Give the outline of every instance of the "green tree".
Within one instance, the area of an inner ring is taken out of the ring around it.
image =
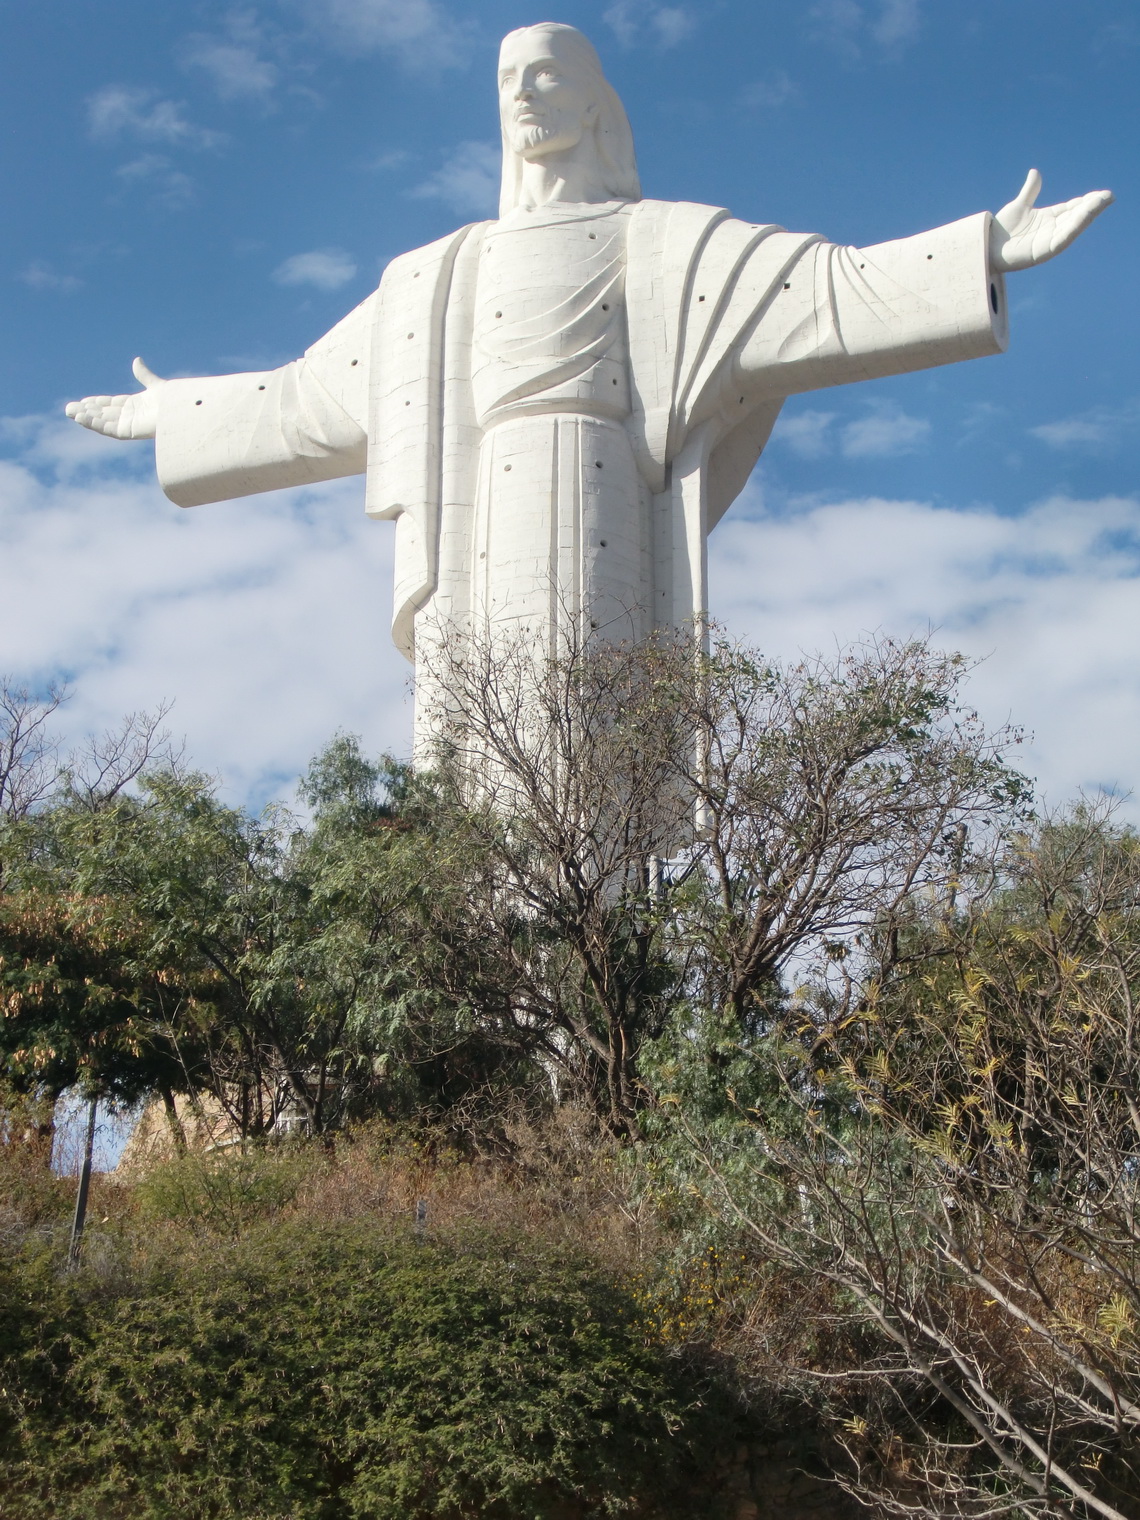
[[[1004,761],[1015,733],[990,734],[959,697],[966,663],[919,643],[880,642],[784,667],[743,646],[671,637],[628,648],[570,634],[554,657],[535,652],[525,639],[441,640],[432,677],[449,698],[438,728],[439,803],[453,836],[470,841],[464,894],[435,930],[453,983],[481,989],[481,1010],[500,1031],[526,1030],[543,1060],[588,1096],[614,1135],[637,1137],[645,1104],[644,1055],[669,1026],[684,1040],[697,1033],[711,1059],[716,1045],[748,1037],[779,1008],[788,968],[828,968],[839,1002],[857,985],[850,968],[873,960],[886,975],[897,958],[900,932],[919,903],[950,890],[968,834],[975,854],[1024,803],[1027,785]]]
[[[143,928],[138,916],[106,894],[86,891],[60,856],[55,822],[74,815],[90,822],[109,813],[149,764],[178,765],[162,723],[167,709],[129,715],[117,729],[93,738],[65,759],[50,731],[50,720],[67,694],[53,686],[39,702],[9,679],[0,681],[0,1036],[0,1077],[10,1093],[50,1115],[61,1092],[73,1086],[126,1103],[179,1081],[181,1061],[158,1033],[147,1008],[147,968],[140,963]],[[50,1118],[39,1128],[50,1138]]]

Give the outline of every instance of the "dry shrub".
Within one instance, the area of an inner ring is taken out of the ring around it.
[[[0,1238],[17,1238],[28,1230],[48,1228],[64,1220],[75,1189],[51,1171],[52,1133],[52,1105],[8,1093],[0,1096]]]
[[[510,1155],[469,1155],[457,1150],[448,1136],[374,1123],[342,1138],[334,1150],[315,1155],[288,1211],[314,1220],[343,1221],[365,1214],[407,1220],[441,1238],[472,1225],[507,1234],[520,1230],[589,1255],[617,1270],[634,1269],[659,1244],[660,1228],[647,1204],[638,1198],[627,1155],[605,1135],[592,1112],[563,1108],[541,1125],[520,1118],[506,1127]]]

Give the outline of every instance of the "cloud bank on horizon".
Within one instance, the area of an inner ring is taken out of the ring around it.
[[[61,719],[72,738],[112,725],[124,710],[176,700],[170,724],[188,737],[192,760],[224,778],[230,795],[258,804],[285,792],[314,752],[339,729],[361,733],[372,749],[408,753],[411,719],[408,668],[389,640],[391,529],[365,519],[359,481],[343,481],[184,512],[165,501],[151,477],[143,447],[128,452],[47,417],[0,422],[12,459],[0,465],[0,601],[9,611],[8,662],[34,683],[64,674],[75,692]],[[991,724],[1021,724],[1028,740],[1017,760],[1055,804],[1083,789],[1130,792],[1140,740],[1140,499],[1116,497],[1082,501],[1056,495],[1014,515],[976,507],[966,512],[916,500],[785,501],[778,512],[766,512],[760,490],[754,487],[710,540],[711,612],[727,631],[787,660],[881,633],[903,638],[933,632],[936,642],[977,659],[969,694]]]
[[[498,37],[536,15],[517,0],[251,0],[202,0],[193,17],[127,0],[112,13],[75,14],[65,36],[35,7],[10,17],[8,45],[20,66],[0,111],[14,197],[0,262],[5,350],[18,358],[0,378],[0,669],[34,682],[62,675],[76,688],[63,720],[75,736],[168,697],[195,760],[252,803],[287,793],[310,754],[338,728],[361,732],[371,747],[406,751],[411,726],[406,667],[389,642],[391,530],[363,519],[359,481],[180,513],[155,486],[148,449],[93,439],[59,419],[66,398],[129,387],[129,359],[140,350],[160,373],[210,373],[279,363],[301,351],[370,290],[387,258],[494,211],[499,186],[493,72]],[[1013,336],[1006,358],[792,399],[744,499],[709,541],[714,614],[732,631],[786,657],[873,632],[924,632],[981,659],[970,689],[987,717],[1032,731],[1023,762],[1055,802],[1083,787],[1131,791],[1140,779],[1140,680],[1134,672],[1140,574],[1140,297],[1127,273],[1140,232],[1135,76],[1140,32],[1128,0],[1094,0],[1077,15],[1058,0],[936,7],[916,0],[779,0],[761,9],[736,0],[711,8],[642,0],[573,0],[558,12],[592,36],[633,118],[646,194],[723,203],[737,212],[865,245],[1002,204],[1038,162],[1051,200],[1110,183],[1120,201],[1064,258],[1010,282]]]

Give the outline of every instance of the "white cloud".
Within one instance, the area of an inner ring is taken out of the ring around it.
[[[111,85],[100,90],[88,100],[88,122],[91,135],[96,141],[111,142],[126,138],[198,149],[214,148],[224,141],[224,134],[199,126],[188,120],[181,103],[155,97],[157,92],[152,89]]]
[[[0,417],[0,457],[15,456],[24,467],[37,472],[46,472],[53,479],[68,481],[114,462],[122,470],[139,461],[138,450],[125,451],[116,458],[110,455],[105,439],[64,419],[62,415],[52,418],[36,415],[17,417]],[[121,378],[125,386],[127,377],[125,372]]]
[[[749,108],[778,109],[800,95],[799,87],[784,70],[774,70],[762,78],[755,81],[744,89],[741,94],[741,103]]]
[[[1075,446],[1098,446],[1108,441],[1108,429],[1101,423],[1086,417],[1068,419],[1049,424],[1045,424],[1029,429],[1030,434],[1055,448],[1063,448]]]
[[[878,15],[871,25],[871,33],[877,43],[886,48],[893,48],[913,41],[917,35],[919,27],[919,0],[881,0]]]
[[[1107,52],[1118,53],[1122,50],[1140,47],[1140,26],[1135,19],[1130,19],[1108,22],[1099,27],[1093,38],[1092,47],[1093,51],[1099,53]]]
[[[354,54],[382,51],[393,52],[405,66],[415,71],[430,71],[463,65],[467,61],[465,43],[469,31],[435,0],[291,0],[294,9],[302,14],[311,29],[326,45]]]
[[[934,627],[939,647],[957,648],[984,661],[970,680],[970,697],[993,725],[1012,720],[1030,731],[1031,740],[1015,758],[1055,803],[1098,786],[1140,792],[1140,669],[1133,654],[1140,638],[1140,500],[1111,497],[1087,502],[1055,496],[1014,517],[989,510],[955,511],[920,502],[863,499],[801,509],[779,519],[727,520],[710,538],[711,609],[733,634],[749,637],[775,656],[828,648],[879,630],[905,637]]]
[[[271,93],[279,80],[279,70],[275,64],[259,56],[257,48],[249,43],[196,35],[188,40],[183,50],[182,59],[184,67],[201,70],[209,77],[217,94],[224,100],[250,99],[264,102]]]
[[[274,282],[284,286],[311,285],[322,290],[334,290],[350,281],[357,273],[357,265],[345,251],[337,249],[325,249],[296,254],[285,260],[273,273]]]
[[[175,698],[171,723],[198,764],[225,777],[231,798],[286,796],[310,755],[339,727],[362,733],[369,748],[408,752],[411,718],[405,665],[388,637],[392,562],[390,530],[363,518],[361,482],[353,480],[184,511],[165,501],[154,482],[151,447],[113,443],[57,418],[0,419],[0,521],[0,604],[5,607],[3,667],[30,683],[66,674],[77,692],[62,716],[70,741],[114,723],[122,713]],[[1140,790],[1140,669],[1133,654],[1140,638],[1140,501],[1124,497],[1084,501],[1054,497],[1015,517],[989,510],[955,511],[920,502],[867,499],[797,507],[778,518],[731,516],[710,538],[711,610],[734,634],[749,637],[776,656],[823,648],[879,630],[904,636],[936,627],[938,644],[984,658],[969,691],[993,725],[1011,718],[1036,735],[1018,759],[1054,802],[1101,785]],[[758,508],[755,487],[736,511]]]
[[[694,30],[696,25],[695,19],[689,11],[682,7],[659,7],[650,14],[649,23],[657,35],[661,45],[667,47],[677,45]]]
[[[853,0],[820,0],[808,9],[809,34],[813,39],[821,41],[838,50],[857,54],[858,46],[856,40],[864,24],[863,8]]]
[[[785,445],[802,458],[818,458],[832,452],[831,426],[837,413],[809,409],[801,412],[790,414],[781,414],[773,434],[772,443]]]
[[[868,44],[888,53],[896,53],[916,39],[920,24],[919,0],[878,0],[874,5],[860,4],[855,0],[820,0],[808,9],[809,35],[851,58],[857,58]]]
[[[124,140],[170,148],[201,150],[216,148],[227,140],[224,134],[199,126],[187,118],[182,103],[160,98],[153,89],[114,85],[100,90],[87,101],[90,136],[97,142],[114,143]],[[183,209],[194,200],[194,185],[190,177],[174,165],[166,153],[150,150],[118,167],[115,175],[124,186],[143,184],[151,191],[154,201],[171,209]]]
[[[124,185],[143,184],[150,188],[157,203],[175,210],[183,209],[192,203],[195,197],[194,185],[191,177],[173,166],[169,158],[165,155],[149,153],[120,166],[116,171],[116,176]]]
[[[20,281],[33,289],[54,291],[65,294],[72,293],[82,287],[83,281],[72,275],[62,275],[55,272],[46,263],[37,260],[28,265],[17,277]]]
[[[959,440],[959,447],[971,442],[979,435],[983,433],[1007,415],[1007,408],[989,401],[976,401],[965,404],[961,422],[961,436]]]
[[[841,431],[841,445],[843,456],[850,458],[883,458],[918,452],[929,440],[931,425],[928,420],[910,416],[895,406],[880,405],[868,415],[846,424]]]
[[[1111,449],[1127,435],[1136,431],[1140,425],[1140,397],[1118,408],[1098,407],[1059,421],[1040,425],[1029,429],[1030,434],[1055,449],[1077,448],[1096,453],[1102,453]]]
[[[440,200],[459,215],[495,216],[498,209],[502,163],[500,145],[469,141],[461,143],[454,149],[441,167],[428,176],[426,180],[409,192],[413,197]]]
[[[832,453],[837,444],[844,457],[854,459],[893,457],[918,452],[928,443],[932,426],[927,419],[911,416],[892,404],[878,403],[863,416],[834,428],[838,413],[811,409],[781,415],[773,435],[772,444],[785,446],[802,458],[819,458]]]
[[[218,96],[225,101],[243,100],[266,104],[280,79],[280,68],[266,56],[266,34],[254,11],[237,9],[226,15],[222,35],[195,33],[185,38],[180,51],[180,62],[184,68],[201,71],[209,78]]]
[[[656,5],[650,0],[619,0],[604,13],[603,18],[623,46],[632,46],[647,34],[663,48],[677,45],[695,30],[696,19],[689,7]]]
[[[287,796],[309,756],[339,728],[361,733],[370,748],[408,753],[412,715],[405,687],[409,668],[391,644],[387,626],[391,603],[391,531],[363,517],[362,482],[351,480],[184,511],[166,501],[153,479],[153,451],[148,445],[114,444],[61,419],[25,418],[0,422],[0,440],[16,458],[0,461],[0,604],[5,607],[4,669],[31,683],[64,674],[76,693],[61,715],[69,743],[115,723],[123,713],[175,699],[170,727],[188,738],[190,759],[225,778],[229,795],[258,803],[270,796]]]
[[[412,155],[407,149],[387,149],[380,152],[368,160],[365,167],[375,172],[390,172],[406,166],[411,162]]]

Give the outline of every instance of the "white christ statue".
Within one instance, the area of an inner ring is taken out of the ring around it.
[[[438,629],[515,628],[552,652],[567,616],[633,639],[700,620],[706,610],[706,541],[751,474],[786,396],[997,353],[1008,344],[1005,275],[1045,261],[1064,249],[1113,198],[1101,190],[1049,208],[1034,208],[1041,177],[1032,170],[1018,196],[994,215],[984,211],[916,236],[858,249],[736,218],[716,206],[642,199],[627,116],[589,41],[570,25],[543,23],[511,32],[502,43],[498,75],[503,164],[499,219],[475,223],[390,262],[377,290],[297,360],[273,371],[163,381],[135,360],[143,392],[71,402],[67,416],[110,437],[155,439],[158,476],[169,499],[184,507],[365,472],[367,513],[396,521],[393,637],[411,661]],[[420,682],[416,722],[420,742],[430,733],[430,703]]]

